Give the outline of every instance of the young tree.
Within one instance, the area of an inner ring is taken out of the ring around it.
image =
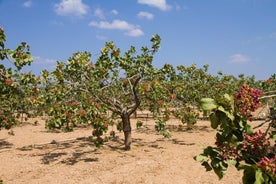
[[[155,72],[153,64],[153,56],[158,50],[161,40],[158,35],[154,35],[151,39],[152,45],[150,49],[142,46],[140,55],[132,45],[129,50],[122,55],[119,48],[117,48],[113,42],[107,42],[105,46],[101,50],[101,54],[95,63],[91,63],[91,54],[87,52],[78,52],[68,59],[67,63],[62,62],[58,62],[55,70],[51,73],[44,71],[42,76],[45,81],[45,89],[48,94],[46,98],[47,103],[55,104],[48,113],[55,118],[47,122],[49,126],[58,128],[64,126],[64,122],[67,126],[69,121],[76,123],[80,122],[91,123],[95,130],[93,134],[99,138],[107,129],[107,125],[113,120],[105,115],[106,110],[110,111],[114,114],[120,116],[125,139],[125,149],[130,151],[131,145],[131,128],[130,117],[140,105],[143,96],[138,92],[143,81],[152,78]],[[78,114],[82,114],[81,119]],[[59,122],[58,127],[56,122]]]
[[[130,117],[136,110],[140,105],[142,98],[141,94],[139,92],[139,86],[143,80],[150,79],[155,72],[155,69],[152,64],[153,58],[153,54],[157,52],[160,44],[161,39],[158,35],[154,35],[151,40],[152,44],[152,48],[142,47],[140,55],[135,55],[136,51],[134,47],[132,47],[123,55],[125,56],[120,56],[120,50],[111,42],[107,43],[105,48],[102,49],[101,54],[98,60],[95,64],[95,69],[101,71],[101,74],[97,76],[99,81],[101,81],[102,87],[98,89],[97,97],[102,103],[106,104],[108,109],[121,117],[125,139],[125,149],[129,151],[131,144],[131,128]]]

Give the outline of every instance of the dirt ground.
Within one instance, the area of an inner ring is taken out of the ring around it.
[[[0,130],[0,176],[4,184],[47,184],[51,183],[66,184],[72,184],[76,183],[81,184],[126,184],[130,183],[135,184],[139,183],[148,184],[165,184],[169,183],[180,184],[236,184],[241,183],[242,172],[237,172],[235,168],[230,167],[225,177],[219,181],[217,176],[213,172],[205,172],[205,169],[198,162],[194,161],[193,157],[201,152],[203,147],[214,143],[215,131],[211,130],[209,121],[199,121],[193,130],[179,130],[176,125],[176,120],[170,120],[168,124],[170,125],[172,138],[168,139],[164,138],[155,132],[153,121],[148,120],[144,122],[144,126],[138,129],[136,127],[136,120],[132,120],[133,126],[133,131],[132,135],[133,139],[132,148],[130,151],[124,151],[123,140],[123,133],[116,132],[117,138],[111,139],[101,148],[96,148],[92,140],[91,135],[92,129],[89,127],[78,128],[69,133],[48,131],[44,127],[44,121],[40,119],[32,119],[27,123],[12,130],[15,135],[10,135],[7,130]],[[38,120],[38,124],[33,123]],[[256,124],[261,122],[252,122]]]

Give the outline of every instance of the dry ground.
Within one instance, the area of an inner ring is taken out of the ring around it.
[[[136,129],[136,121],[132,119],[133,127],[133,142],[131,151],[123,151],[123,133],[116,132],[117,138],[109,141],[101,148],[96,148],[91,140],[91,135],[92,129],[87,127],[77,129],[73,132],[66,133],[62,132],[51,132],[44,129],[44,121],[40,119],[33,119],[29,123],[13,128],[14,136],[8,134],[8,130],[0,130],[0,176],[4,184],[18,184],[22,183],[35,184],[50,184],[48,183],[72,184],[76,183],[81,184],[121,184],[126,183],[165,184],[169,183],[180,184],[211,184],[222,183],[236,184],[241,183],[242,173],[235,170],[235,168],[229,168],[228,172],[224,178],[219,181],[216,175],[212,172],[205,172],[205,169],[197,162],[193,160],[193,157],[201,152],[202,147],[213,144],[215,132],[209,127],[209,121],[199,121],[195,129],[190,131],[184,130],[179,130],[173,126],[171,131],[172,135],[171,139],[166,139],[159,135],[154,130],[154,126],[152,121],[147,121],[142,128]],[[175,120],[170,120],[169,124],[176,124]],[[34,120],[38,120],[38,125],[34,124]]]

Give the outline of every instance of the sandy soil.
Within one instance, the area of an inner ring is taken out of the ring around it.
[[[189,131],[177,129],[175,120],[170,120],[172,138],[166,139],[159,135],[154,130],[154,126],[152,121],[145,121],[143,128],[136,129],[136,121],[132,119],[133,127],[133,142],[131,151],[123,151],[123,133],[116,132],[117,138],[111,139],[102,148],[96,148],[91,139],[91,135],[92,129],[88,127],[78,128],[75,131],[67,133],[61,132],[51,132],[44,129],[44,122],[40,119],[33,119],[28,123],[13,129],[14,135],[9,135],[7,130],[0,130],[0,176],[4,184],[18,184],[22,183],[35,184],[57,183],[64,184],[78,183],[83,184],[100,184],[104,183],[117,184],[131,183],[160,184],[174,183],[175,184],[215,184],[217,183],[224,184],[228,183],[235,184],[241,183],[242,173],[235,170],[235,168],[229,168],[228,172],[224,178],[219,181],[217,176],[212,172],[205,172],[205,169],[197,162],[193,160],[193,157],[201,152],[202,147],[213,144],[215,133],[209,126],[209,121],[199,121],[195,129]],[[33,124],[35,120],[39,121],[37,125]]]

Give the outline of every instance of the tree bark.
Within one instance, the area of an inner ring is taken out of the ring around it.
[[[132,139],[131,134],[131,130],[130,115],[127,113],[123,113],[121,117],[122,118],[123,126],[124,138],[125,150],[130,150],[131,148]]]

